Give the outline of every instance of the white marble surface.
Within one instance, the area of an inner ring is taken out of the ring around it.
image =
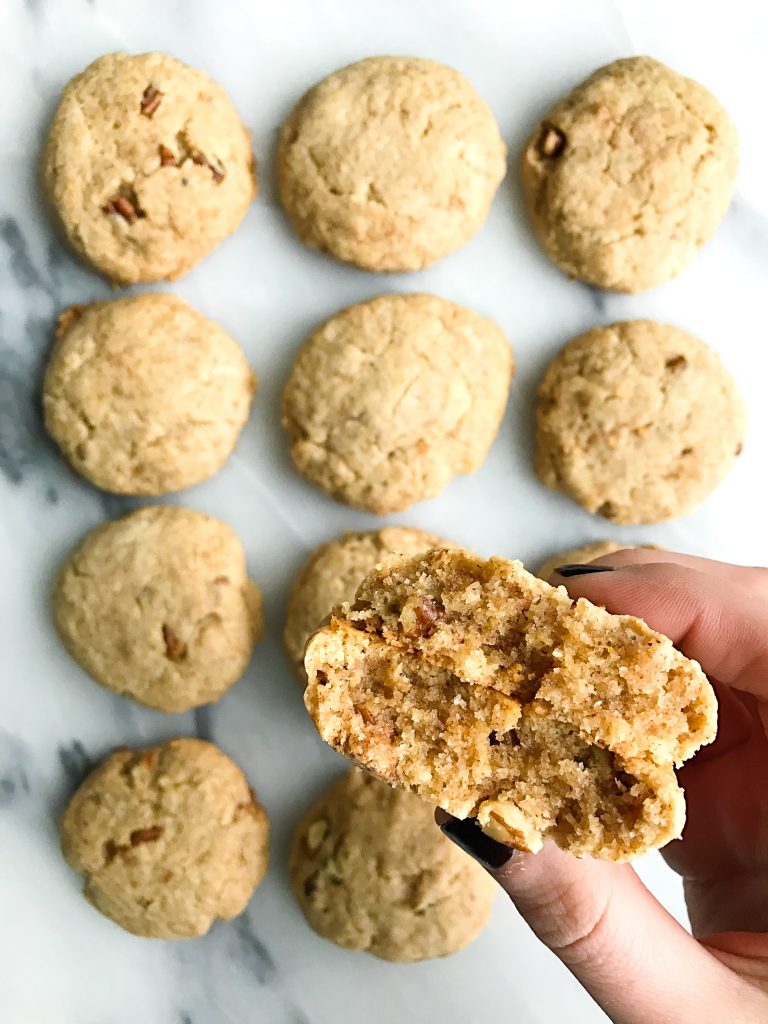
[[[454,482],[441,497],[396,518],[449,535],[481,551],[533,559],[586,538],[641,539],[743,562],[768,562],[762,492],[767,434],[765,301],[768,296],[768,208],[766,204],[765,57],[768,34],[764,5],[747,3],[473,2],[458,0],[130,0],[1,0],[0,9],[0,619],[0,1019],[6,1024],[324,1024],[499,1020],[580,1024],[605,1019],[556,961],[536,943],[502,897],[491,927],[472,947],[446,962],[397,967],[335,948],[309,932],[288,891],[283,861],[295,816],[343,766],[314,734],[278,641],[290,574],[314,544],[345,527],[373,527],[374,519],[332,503],[293,474],[277,422],[279,391],[296,348],[309,328],[341,305],[390,289],[432,290],[494,316],[510,335],[519,365],[507,416],[490,457],[476,476]],[[247,675],[219,705],[193,715],[168,716],[143,710],[98,688],[64,655],[51,626],[47,599],[54,566],[87,528],[134,505],[94,490],[68,472],[41,431],[37,389],[54,316],[62,306],[108,295],[107,285],[73,260],[52,235],[36,188],[36,158],[60,86],[94,57],[115,49],[164,49],[206,70],[228,88],[253,134],[263,187],[240,232],[178,284],[176,291],[224,324],[243,344],[263,383],[237,455],[216,479],[174,499],[225,518],[238,530],[266,599],[267,634]],[[498,194],[488,225],[465,249],[420,275],[376,278],[308,252],[292,237],[274,200],[273,153],[276,128],[294,100],[310,83],[341,64],[376,53],[413,53],[443,60],[466,71],[495,111],[510,146],[512,171]],[[718,235],[683,278],[640,297],[608,296],[567,281],[545,261],[523,222],[514,166],[526,131],[549,101],[601,63],[645,51],[706,82],[726,103],[742,131],[743,163],[736,200]],[[684,520],[659,528],[613,529],[539,486],[531,470],[531,391],[548,358],[568,337],[593,324],[639,314],[665,318],[699,334],[720,351],[741,381],[753,418],[748,444],[731,477],[703,507]],[[187,944],[155,943],[130,937],[90,908],[59,854],[53,821],[84,767],[114,744],[134,744],[189,732],[213,738],[245,767],[274,821],[272,868],[242,919]],[[655,857],[640,870],[675,913],[683,913],[678,884]]]

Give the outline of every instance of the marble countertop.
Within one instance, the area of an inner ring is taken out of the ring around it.
[[[481,551],[533,560],[586,539],[641,540],[746,563],[768,562],[762,491],[768,433],[766,301],[768,294],[768,203],[765,190],[764,74],[768,25],[763,5],[543,0],[535,4],[453,0],[217,0],[2,0],[0,7],[0,424],[0,1018],[7,1024],[323,1024],[508,1020],[528,1024],[585,1024],[605,1018],[499,896],[492,925],[474,945],[450,960],[398,967],[336,948],[309,931],[289,893],[285,868],[287,842],[296,817],[344,765],[314,734],[281,649],[282,616],[291,575],[313,545],[346,527],[371,528],[376,520],[331,502],[293,473],[278,423],[279,392],[294,354],[309,328],[344,304],[393,289],[432,290],[494,317],[510,336],[519,367],[500,437],[479,473],[451,484],[441,497],[392,520],[431,529]],[[137,503],[100,493],[70,473],[43,434],[38,408],[39,384],[55,314],[64,306],[109,295],[108,286],[73,259],[55,238],[38,197],[35,160],[59,89],[94,57],[115,50],[163,49],[203,69],[225,85],[253,133],[263,191],[236,235],[173,288],[241,340],[262,384],[237,454],[214,480],[172,499],[226,518],[239,532],[266,602],[267,633],[245,678],[217,706],[174,717],[140,708],[94,685],[64,653],[51,626],[48,603],[52,572],[85,530]],[[496,113],[510,148],[512,169],[483,231],[462,250],[421,275],[377,277],[342,266],[303,248],[289,231],[276,203],[273,164],[276,128],[304,88],[337,66],[376,53],[412,53],[442,60],[465,71]],[[724,224],[689,272],[668,285],[637,297],[604,294],[566,280],[544,258],[524,223],[514,167],[524,135],[549,102],[601,63],[644,51],[705,82],[729,108],[742,134],[743,158],[736,198]],[[569,337],[593,325],[635,314],[669,320],[701,336],[723,355],[742,385],[752,418],[747,446],[731,476],[706,504],[684,520],[655,528],[613,528],[539,486],[531,470],[532,390],[547,360]],[[188,943],[151,942],[127,935],[88,906],[58,850],[54,820],[86,766],[116,744],[136,745],[184,733],[214,739],[246,769],[273,821],[272,866],[244,916]],[[684,915],[679,885],[656,856],[638,868],[675,915]]]

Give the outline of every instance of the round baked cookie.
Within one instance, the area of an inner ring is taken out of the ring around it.
[[[525,146],[522,161],[522,181],[532,226],[550,259],[569,275],[600,287],[623,292],[640,292],[673,277],[692,262],[698,249],[711,237],[730,204],[738,162],[738,141],[736,128],[719,102],[700,83],[684,77],[649,56],[618,60],[598,70],[546,113]]]
[[[99,684],[155,709],[179,712],[218,700],[247,669],[254,644],[261,638],[263,623],[260,590],[247,576],[243,549],[234,531],[225,523],[196,511],[172,506],[150,506],[92,530],[70,556],[57,577],[53,597],[54,621],[68,652]]]
[[[339,501],[380,515],[403,510],[415,502],[438,494],[455,475],[473,472],[484,460],[503,417],[514,361],[506,337],[493,322],[444,299],[424,294],[389,294],[342,310],[315,331],[297,355],[283,396],[283,424],[288,432],[294,464],[300,473]]]
[[[633,320],[593,329],[571,341],[551,362],[540,385],[537,413],[537,473],[546,486],[566,493],[586,508],[618,523],[654,523],[684,515],[705,498],[724,477],[741,448],[746,428],[746,413],[734,381],[716,354],[698,339],[674,327],[649,320]]]
[[[204,935],[216,919],[232,919],[243,911],[267,870],[269,821],[240,768],[213,744],[192,738],[181,738],[143,750],[116,749],[83,782],[70,801],[60,823],[61,848],[69,865],[84,878],[84,894],[97,910],[133,934],[152,938],[181,939]]]
[[[112,53],[96,60],[66,85],[50,128],[43,159],[43,181],[66,237],[76,251],[113,282],[123,284],[179,278],[238,227],[257,191],[250,137],[225,91],[201,72],[168,55]]]
[[[466,78],[455,69],[419,57],[371,57],[336,71],[307,92],[288,116],[280,136],[278,162],[280,197],[296,232],[307,245],[372,271],[411,271],[425,268],[467,242],[485,222],[493,197],[506,171],[506,152],[494,116]]]
[[[299,823],[293,839],[289,867],[293,891],[308,923],[318,934],[345,948],[363,951],[389,961],[410,962],[450,955],[471,942],[488,923],[497,886],[482,868],[440,833],[434,822],[433,807],[410,792],[392,789],[382,781],[354,768],[334,784]]]
[[[238,344],[221,327],[173,295],[149,294],[70,308],[58,318],[55,346],[45,376],[43,404],[46,427],[72,467],[97,486],[115,493],[155,496],[189,487],[214,475],[227,460],[247,419],[257,382]]]
[[[380,530],[361,532],[347,531],[339,537],[316,547],[302,567],[294,580],[287,608],[284,635],[285,648],[301,683],[307,681],[303,666],[304,649],[311,634],[336,605],[353,600],[357,587],[370,569],[390,553],[413,554],[436,547],[454,547],[452,543],[416,528],[404,527],[388,527]]]

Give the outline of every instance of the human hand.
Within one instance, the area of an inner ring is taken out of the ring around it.
[[[613,566],[615,570],[553,577],[552,583],[565,585],[573,597],[585,597],[612,612],[634,614],[670,638],[684,654],[699,661],[716,689],[719,705],[718,738],[678,772],[686,794],[687,820],[683,837],[662,850],[665,859],[683,878],[693,937],[678,924],[647,890],[630,865],[577,859],[548,843],[538,854],[513,853],[463,822],[446,832],[485,863],[539,938],[561,959],[616,1024],[753,1024],[768,1020],[768,571],[639,548],[606,556],[593,565]],[[449,817],[438,811],[439,823]]]

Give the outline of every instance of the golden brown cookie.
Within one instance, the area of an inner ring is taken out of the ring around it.
[[[569,275],[598,286],[624,292],[640,292],[677,275],[692,262],[699,248],[712,236],[730,204],[738,162],[738,140],[735,127],[722,105],[702,86],[649,57],[631,57],[603,66],[547,112],[525,146],[522,161],[522,181],[532,226],[551,260]]]
[[[492,199],[506,171],[506,152],[492,113],[463,75],[442,63],[411,57],[371,57],[332,73],[308,92],[291,112],[281,131],[278,158],[280,197],[296,233],[307,245],[372,271],[410,271],[425,268],[467,242],[485,222]]]
[[[676,651],[671,642],[634,617],[613,615],[529,575],[518,562],[479,559],[462,551],[437,550],[415,556],[391,558],[364,577],[351,607],[337,610],[329,625],[316,632],[307,646],[305,703],[320,733],[332,747],[393,785],[407,788],[460,818],[475,817],[486,834],[524,850],[537,850],[547,838],[576,855],[619,861],[630,859],[679,836],[684,820],[685,801],[673,769],[715,737],[717,701],[699,666]]]
[[[247,576],[243,548],[233,530],[221,521],[195,511],[174,506],[150,506],[92,530],[70,556],[57,577],[53,597],[54,622],[69,653],[99,684],[158,710],[181,712],[219,699],[246,671],[254,644],[260,639],[263,626],[260,590]]]
[[[337,500],[380,515],[403,510],[415,502],[437,495],[455,475],[473,472],[484,460],[501,422],[514,366],[511,350],[503,333],[493,322],[444,299],[425,294],[389,294],[344,309],[316,330],[299,352],[283,394],[283,423],[288,433],[293,461],[299,472]]]
[[[175,740],[139,751],[118,748],[86,778],[72,798],[59,825],[62,850],[69,865],[84,878],[84,896],[101,912],[132,934],[153,938],[180,939],[204,935],[216,919],[232,919],[243,911],[267,869],[269,822],[240,768],[213,744],[191,738]]]
[[[46,427],[72,467],[97,486],[114,493],[156,495],[176,491],[208,479],[221,468],[233,450],[249,413],[257,382],[238,344],[220,327],[174,295],[146,294],[71,308],[59,317],[54,347],[45,377],[43,400]]]
[[[550,364],[539,387],[536,470],[543,483],[572,497],[589,511],[619,523],[654,523],[685,515],[708,496],[727,473],[736,455],[741,451],[746,429],[746,413],[735,383],[717,355],[700,340],[672,326],[648,320],[634,320],[593,329],[569,342]]]
[[[597,559],[616,552],[639,547],[659,550],[658,545],[633,545],[621,544],[611,540],[606,540],[589,543],[579,547],[567,550],[553,556],[546,561],[537,569],[536,574],[540,579],[548,580],[556,568],[570,564],[588,564]]]
[[[179,278],[238,227],[257,191],[250,137],[225,91],[201,72],[168,55],[112,53],[96,60],[66,85],[50,128],[43,160],[44,184],[68,241],[78,253],[113,282],[123,284]]]
[[[332,786],[300,822],[294,836],[290,858],[292,889],[308,923],[318,934],[345,948],[364,951],[388,961],[411,962],[449,955],[469,944],[487,925],[498,887],[486,871],[444,837],[435,825],[432,806],[412,794],[395,789],[354,768]]]
[[[306,681],[303,661],[306,642],[311,634],[339,603],[353,600],[356,589],[366,573],[382,559],[393,553],[412,554],[438,546],[453,547],[452,543],[418,529],[407,527],[387,527],[380,530],[363,532],[347,531],[339,537],[316,547],[295,577],[288,604],[284,632],[284,640],[287,652],[302,686]]]

